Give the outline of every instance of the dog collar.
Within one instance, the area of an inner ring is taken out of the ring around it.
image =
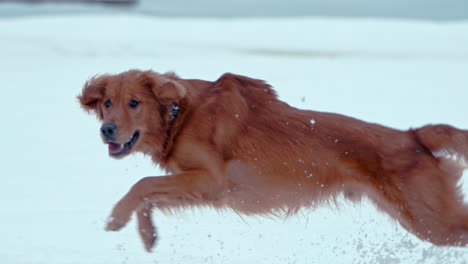
[[[169,119],[169,121],[173,121],[178,115],[180,110],[180,107],[177,105],[173,104],[171,108]]]

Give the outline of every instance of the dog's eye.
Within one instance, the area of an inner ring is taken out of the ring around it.
[[[111,105],[111,100],[109,99],[107,99],[104,104],[106,108],[109,108]]]
[[[136,108],[139,104],[140,102],[134,99],[132,99],[131,101],[130,99],[129,106],[132,108]]]

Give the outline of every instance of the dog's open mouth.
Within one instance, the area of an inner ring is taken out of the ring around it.
[[[129,153],[133,145],[135,144],[139,137],[139,133],[137,130],[133,135],[131,139],[127,142],[123,144],[121,144],[113,142],[108,142],[108,146],[109,154],[116,157],[124,155]]]

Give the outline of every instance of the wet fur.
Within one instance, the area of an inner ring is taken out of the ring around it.
[[[142,133],[132,152],[146,153],[169,174],[165,176],[144,178],[135,184],[113,209],[107,230],[119,230],[129,221],[131,214],[136,213],[140,234],[148,251],[157,239],[151,217],[151,209],[168,210],[190,206],[211,206],[217,208],[230,208],[242,214],[291,214],[304,207],[311,207],[334,199],[339,193],[356,202],[366,196],[408,230],[421,239],[440,245],[466,246],[468,242],[468,210],[457,184],[465,168],[468,155],[468,131],[445,125],[431,125],[405,131],[401,131],[336,114],[302,110],[292,107],[278,99],[273,89],[263,81],[233,74],[225,74],[214,82],[182,79],[173,74],[160,74],[150,71],[134,70],[115,75],[102,75],[89,79],[78,99],[85,110],[94,111],[103,123],[112,121],[119,127],[118,137],[122,142],[138,129]],[[135,97],[142,102],[137,110],[128,108],[126,102]],[[174,104],[181,109],[174,121],[168,117]],[[117,103],[108,109],[103,106],[105,98],[111,98]]]

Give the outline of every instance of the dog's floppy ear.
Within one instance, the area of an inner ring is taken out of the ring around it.
[[[186,96],[187,91],[185,87],[177,81],[175,75],[163,74],[158,74],[152,71],[148,71],[143,74],[145,84],[149,87],[158,100],[165,103],[169,103],[178,102]]]
[[[180,84],[174,81],[169,80],[163,84],[156,96],[162,100],[167,101],[178,101],[184,97],[185,97],[186,93],[186,88]]]
[[[101,102],[105,94],[105,90],[107,83],[108,75],[101,75],[99,76],[95,76],[89,79],[85,84],[82,91],[82,94],[77,97],[83,109],[87,111],[93,110],[97,112],[99,103]]]

